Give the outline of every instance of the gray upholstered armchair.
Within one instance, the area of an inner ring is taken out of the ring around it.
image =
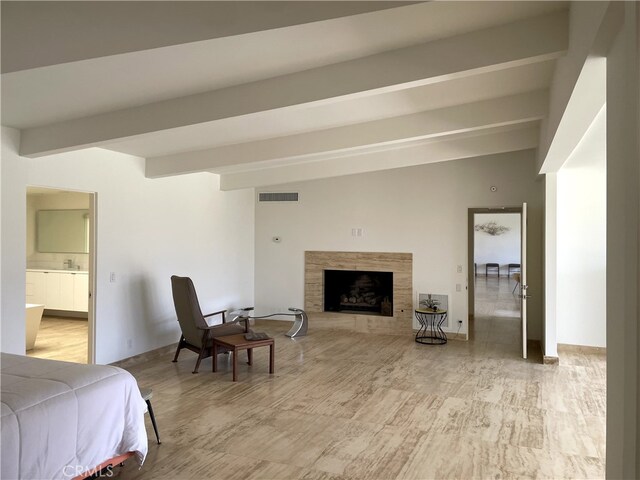
[[[212,355],[212,337],[217,337],[243,333],[248,331],[248,319],[244,321],[244,327],[237,323],[226,323],[225,310],[218,311],[203,316],[192,280],[188,277],[171,276],[171,281],[175,310],[182,332],[173,362],[177,361],[181,349],[186,348],[199,354],[193,373],[197,373],[201,360]],[[205,319],[220,314],[224,323],[210,326]]]

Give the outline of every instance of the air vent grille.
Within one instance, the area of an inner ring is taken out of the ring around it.
[[[444,294],[429,294],[419,293],[418,298],[419,308],[425,306],[427,300],[434,300],[439,309],[447,311],[449,310],[448,301],[448,295]],[[448,315],[446,319],[442,326],[442,327],[447,328],[451,325]]]
[[[260,192],[258,196],[258,202],[298,202],[299,198],[298,192]]]

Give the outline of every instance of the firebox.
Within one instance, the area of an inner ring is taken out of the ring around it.
[[[393,316],[393,272],[339,270],[324,270],[324,311],[329,312],[358,313],[373,315]]]

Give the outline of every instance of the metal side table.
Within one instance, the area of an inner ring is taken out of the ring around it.
[[[441,328],[447,317],[447,310],[424,308],[424,309],[415,309],[415,315],[420,324],[420,328],[416,334],[415,341],[419,343],[431,345],[441,345],[447,343],[447,337],[445,333]]]
[[[308,316],[304,310],[296,308],[288,308],[288,312],[277,313],[265,315],[253,315],[249,313],[253,310],[253,307],[248,307],[231,312],[229,316],[232,320],[230,321],[241,321],[245,319],[263,319],[278,316],[294,316],[294,321],[289,331],[285,335],[292,338],[306,335],[308,328]]]

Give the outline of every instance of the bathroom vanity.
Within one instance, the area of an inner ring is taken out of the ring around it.
[[[43,304],[47,310],[58,310],[80,312],[88,312],[88,272],[79,270],[27,269],[26,274],[26,302],[33,304]]]

